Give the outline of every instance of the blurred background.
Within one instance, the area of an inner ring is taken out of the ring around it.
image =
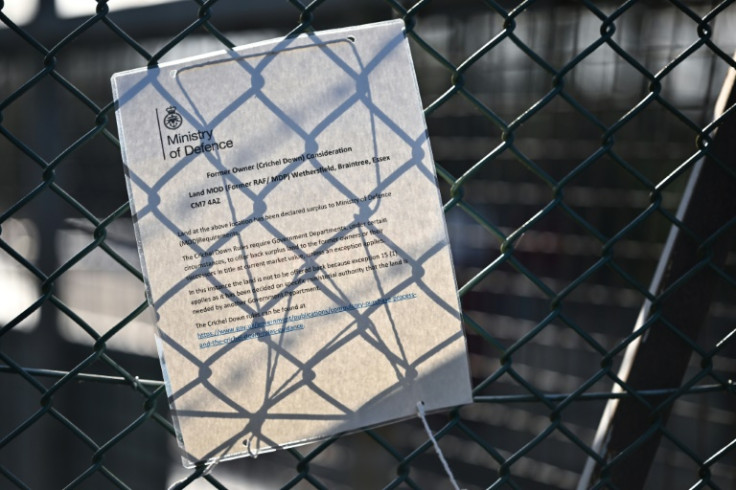
[[[449,483],[417,419],[294,450],[221,464],[207,481],[182,468],[161,386],[150,311],[146,308],[114,120],[109,78],[113,73],[146,65],[153,54],[163,62],[223,48],[222,36],[235,45],[282,36],[295,30],[324,29],[404,17],[411,31],[412,52],[438,172],[466,323],[476,402],[452,413],[428,417],[443,450],[462,488],[575,489],[579,483],[606,402],[694,163],[702,156],[702,136],[712,136],[714,108],[736,46],[736,7],[730,2],[627,2],[385,1],[263,2],[12,0],[0,2],[0,366],[0,487],[163,488],[191,475],[191,488],[271,488],[283,486],[341,488],[448,488]],[[736,396],[730,381],[736,373],[736,256],[731,245],[722,264],[711,265],[713,290],[706,319],[690,340],[689,364],[680,389],[668,405],[671,412],[644,488],[736,488]],[[600,488],[615,488],[603,478]]]

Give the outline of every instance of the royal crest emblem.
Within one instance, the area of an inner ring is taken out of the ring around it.
[[[170,106],[166,109],[166,113],[163,118],[163,123],[165,127],[171,130],[178,129],[181,125],[183,121],[182,117],[177,111],[175,106]]]

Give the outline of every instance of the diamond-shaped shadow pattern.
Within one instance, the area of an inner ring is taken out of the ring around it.
[[[716,100],[733,63],[735,2],[546,2],[361,0],[350,4],[336,0],[251,3],[195,0],[113,12],[105,0],[89,1],[89,13],[58,18],[52,2],[42,2],[32,20],[16,25],[22,15],[11,2],[0,2],[0,391],[8,402],[0,404],[0,488],[132,488],[187,487],[446,488],[451,484],[421,423],[415,419],[263,457],[190,470],[180,468],[145,301],[124,186],[108,77],[114,72],[171,59],[179,49],[209,51],[265,29],[283,35],[401,17],[410,37],[448,222],[473,376],[474,404],[427,417],[434,436],[461,488],[573,489],[578,488],[736,488],[736,329],[736,254],[732,243],[736,222],[736,107],[727,82],[722,101]]]

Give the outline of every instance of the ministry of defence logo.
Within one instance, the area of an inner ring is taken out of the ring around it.
[[[182,117],[176,110],[176,106],[169,106],[166,110],[167,113],[163,116],[163,123],[165,127],[171,130],[178,129],[181,125],[183,121]]]

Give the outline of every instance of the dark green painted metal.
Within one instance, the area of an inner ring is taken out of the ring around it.
[[[500,143],[459,176],[438,165],[439,179],[450,188],[444,212],[460,212],[487,232],[497,243],[499,255],[459,287],[463,299],[501,267],[510,267],[527,278],[549,304],[549,315],[512,344],[507,346],[471,317],[464,316],[467,329],[499,354],[499,364],[495,372],[476,382],[474,400],[477,405],[534,404],[547,410],[550,424],[512,454],[503,454],[464,419],[462,409],[453,410],[435,435],[438,440],[454,432],[464,434],[496,462],[497,479],[487,482],[488,488],[524,488],[515,479],[515,465],[554,433],[559,433],[604,467],[594,488],[614,488],[611,474],[654,433],[668,440],[699,467],[700,477],[693,488],[718,488],[709,469],[721,460],[735,457],[736,440],[704,457],[678,439],[657,417],[681,398],[719,392],[736,396],[734,383],[712,369],[712,359],[736,338],[733,331],[712,348],[699,345],[656,312],[641,330],[624,337],[613,347],[606,348],[564,313],[565,301],[588,279],[601,270],[610,270],[649,301],[660,302],[703,269],[711,269],[736,290],[736,279],[706,256],[668,290],[655,295],[616,262],[615,245],[654,215],[663,217],[707,250],[715,240],[736,227],[736,217],[708,236],[699,236],[662,206],[662,193],[710,151],[713,135],[723,119],[699,125],[662,95],[662,81],[696,52],[704,50],[736,69],[734,60],[712,41],[712,22],[734,2],[722,1],[701,17],[686,2],[671,0],[671,4],[691,20],[699,38],[654,74],[616,41],[617,22],[641,1],[629,0],[605,13],[596,1],[581,2],[600,22],[600,36],[557,68],[529,47],[516,32],[518,21],[539,2],[525,1],[509,8],[509,2],[478,1],[503,18],[503,29],[456,65],[417,32],[416,26],[434,2],[385,0],[386,11],[404,19],[412,46],[427,53],[446,72],[448,88],[425,107],[428,120],[449,101],[462,98],[502,134]],[[38,393],[40,407],[0,439],[0,451],[44,417],[54,418],[93,452],[89,466],[67,485],[77,487],[95,475],[102,475],[113,487],[128,488],[123,479],[104,465],[106,453],[148,421],[174,435],[172,424],[155,409],[165,395],[162,380],[140,380],[117,362],[105,344],[145,310],[144,301],[104,335],[100,335],[54,293],[54,282],[93,251],[100,251],[141,281],[141,273],[107,243],[107,227],[126,213],[129,205],[123,202],[108,216],[97,216],[58,184],[55,173],[79,148],[100,135],[118,146],[118,139],[108,128],[114,107],[111,100],[100,106],[57,70],[67,48],[91,29],[105,28],[141,56],[141,65],[154,66],[190,34],[206,32],[227,48],[234,45],[212,20],[222,0],[193,0],[191,21],[152,53],[111,19],[106,0],[98,0],[97,13],[82,21],[53,45],[44,45],[22,27],[15,25],[3,12],[4,2],[0,1],[0,20],[17,39],[39,56],[38,71],[0,101],[0,135],[38,167],[39,178],[34,188],[0,214],[0,249],[42,283],[42,293],[36,301],[0,329],[0,376],[16,376]],[[74,208],[94,231],[94,240],[54,270],[43,271],[12,248],[2,237],[2,225],[47,192]],[[3,112],[44,81],[50,81],[87,109],[94,126],[49,160],[41,156],[3,124]],[[564,212],[601,245],[601,256],[558,292],[520,261],[515,250],[524,234],[553,212]],[[601,132],[601,146],[560,179],[554,178],[515,143],[517,131],[553,102],[562,101]],[[598,230],[565,201],[565,190],[577,177],[607,157],[651,194],[650,204],[611,237]],[[507,121],[466,87],[466,76],[473,66],[499,46],[510,43],[520,50],[550,78],[547,91],[513,120]],[[514,365],[515,354],[554,321],[573,331],[600,359],[600,364],[578,388],[568,393],[545,393],[524,377]],[[632,120],[653,104],[659,105],[698,136],[693,154],[662,180],[654,182],[618,154],[615,139]],[[612,364],[628,345],[658,321],[668,326],[702,361],[702,371],[676,388],[637,389],[618,377]],[[51,366],[22,366],[3,350],[2,337],[46,304],[52,304],[91,338],[94,344],[87,356],[66,372]],[[548,201],[515,230],[505,231],[484,216],[466,196],[466,186],[503,156],[510,156],[549,190]],[[599,49],[610,49],[648,82],[648,91],[635,106],[608,126],[567,89],[567,75]],[[654,416],[647,432],[612,458],[605,461],[561,420],[564,410],[581,403],[624,398],[637,401]],[[54,395],[72,383],[111,384],[138,394],[143,407],[122,430],[106,441],[96,441],[54,407]],[[396,464],[396,477],[385,488],[421,488],[411,474],[416,459],[434,450],[429,439],[404,455],[374,429],[365,432]],[[319,489],[328,487],[310,472],[310,463],[338,440],[335,436],[303,453],[295,448],[287,451],[296,459],[294,476],[284,488],[307,484]],[[290,0],[295,20],[289,35],[312,31],[325,0],[308,3]],[[200,465],[172,488],[184,488],[201,477],[217,489],[226,487]],[[509,377],[525,390],[523,394],[485,394],[485,390],[503,377]],[[27,485],[0,462],[0,472],[5,482],[23,489]],[[599,380],[610,380],[624,388],[619,394],[595,390]],[[100,364],[113,375],[93,374]],[[50,387],[39,380],[53,379]],[[736,111],[732,106],[723,116]],[[706,379],[717,382],[699,384]]]

